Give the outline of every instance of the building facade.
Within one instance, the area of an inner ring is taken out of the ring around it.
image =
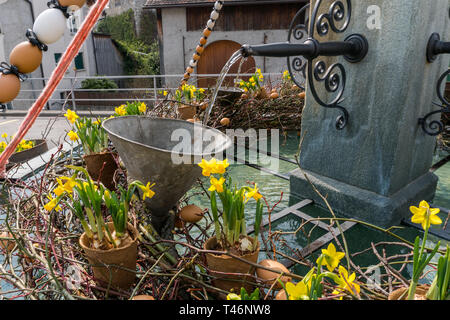
[[[25,35],[27,30],[32,28],[34,21],[40,13],[47,9],[47,1],[37,0],[0,0],[0,12],[2,13],[0,19],[0,61],[4,61],[9,62],[9,55],[16,45],[27,40]],[[38,96],[44,85],[44,78],[49,79],[59,60],[71,41],[89,10],[86,5],[67,21],[67,29],[63,37],[58,41],[48,46],[48,51],[44,52],[41,67],[30,75],[28,80],[22,83],[21,94],[11,103],[11,107],[15,109],[29,109]],[[73,62],[66,74],[66,78],[59,85],[58,89],[70,89],[72,86],[77,87],[81,87],[80,81],[73,81],[67,78],[78,76],[76,77],[91,76],[97,74],[95,57],[94,53],[93,38],[89,36],[81,49],[79,54]],[[47,107],[53,109],[60,108],[63,101],[58,102],[56,99],[61,99],[61,92],[57,91]]]
[[[309,1],[288,0],[266,1],[231,0],[226,1],[200,61],[197,67],[197,74],[218,74],[232,54],[244,44],[258,44],[287,41],[289,25],[298,10]],[[183,74],[190,61],[213,8],[215,0],[148,0],[145,9],[156,9],[158,20],[158,35],[161,53],[161,68],[163,74]],[[286,70],[286,59],[259,57],[249,58],[245,68],[242,72],[252,72],[255,68],[259,68],[266,73],[278,73]],[[209,86],[212,82],[202,82],[201,87],[205,84]]]

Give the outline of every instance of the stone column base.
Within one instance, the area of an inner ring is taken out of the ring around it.
[[[418,206],[421,200],[432,201],[434,197],[438,179],[436,175],[430,172],[422,176],[391,196],[384,196],[373,192],[340,182],[336,180],[326,177],[304,170],[307,176],[324,197],[325,195],[328,201],[335,213],[343,216],[360,220],[385,228],[400,224],[403,218],[412,217],[409,208],[411,205]],[[325,203],[317,194],[299,169],[292,172],[290,179],[290,203],[296,203],[304,199],[313,199],[318,206],[325,207]]]

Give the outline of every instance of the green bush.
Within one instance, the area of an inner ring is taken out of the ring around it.
[[[86,79],[82,81],[81,86],[82,84],[82,89],[116,89],[118,88],[117,84],[113,81],[108,79]]]

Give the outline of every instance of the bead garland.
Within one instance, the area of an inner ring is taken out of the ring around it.
[[[14,100],[20,92],[21,83],[28,78],[26,74],[34,72],[42,63],[42,52],[48,51],[48,45],[57,41],[64,35],[67,23],[66,19],[70,17],[73,12],[81,8],[86,2],[86,0],[50,0],[47,4],[48,8],[39,15],[35,21],[32,29],[28,29],[26,33],[27,41],[20,43],[11,51],[9,59],[11,63],[4,62],[0,63],[0,107],[6,108],[5,104]]]
[[[215,1],[214,8],[212,12],[205,28],[202,33],[203,35],[201,38],[193,56],[192,60],[190,60],[189,66],[188,66],[181,82],[181,86],[186,85],[198,63],[204,50],[206,43],[207,45],[208,38],[211,34],[215,26],[216,22],[220,15],[220,10],[221,12],[224,2],[225,1]]]

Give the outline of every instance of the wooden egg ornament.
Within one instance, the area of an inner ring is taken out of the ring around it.
[[[66,25],[67,21],[62,11],[58,9],[52,8],[44,11],[38,16],[33,26],[33,31],[41,42],[45,44],[51,44],[56,42],[63,36],[66,29]]]
[[[78,6],[76,7],[81,8],[86,4],[86,0],[58,0],[61,6],[67,7]]]
[[[210,29],[206,28],[203,30],[203,34],[205,38],[208,38],[210,36],[212,31]]]
[[[196,223],[200,221],[203,217],[204,214],[202,209],[197,206],[193,205],[188,205],[184,207],[183,207],[180,212],[179,214],[182,220],[191,223]]]
[[[224,126],[228,126],[230,123],[230,119],[228,118],[223,118],[220,122],[221,125]]]
[[[16,75],[12,74],[0,74],[0,103],[6,103],[10,102],[15,99],[18,95],[20,91],[21,85],[19,78]]]
[[[287,300],[287,296],[285,291],[284,289],[280,291],[279,291],[275,298],[275,300]]]
[[[155,300],[154,297],[153,297],[149,295],[139,295],[134,297],[133,296],[132,300]]]
[[[14,249],[15,245],[16,245],[14,240],[0,240],[0,244],[1,248],[9,253],[10,252]],[[0,235],[1,238],[12,238],[12,235],[8,232],[2,232]]]
[[[200,40],[200,44],[203,45],[205,45],[207,42],[207,38],[206,37],[202,37]]]
[[[274,272],[273,272],[263,269],[258,268],[256,271],[257,276],[261,279],[268,283],[270,285],[278,278],[279,274]],[[260,265],[267,268],[286,273],[289,273],[289,270],[282,264],[276,261],[267,259],[266,260],[262,260],[259,264]],[[279,279],[284,283],[290,282],[292,280],[291,277],[287,276],[283,276]],[[277,288],[281,289],[282,287],[278,281],[275,285],[275,288]]]
[[[16,66],[20,73],[26,74],[34,72],[38,68],[42,62],[43,55],[41,50],[36,46],[32,45],[30,42],[26,41],[17,45],[12,51],[9,58],[10,64]]]

